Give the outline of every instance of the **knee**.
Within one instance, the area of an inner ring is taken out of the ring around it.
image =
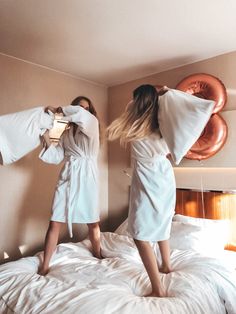
[[[97,229],[101,229],[99,227],[99,223],[97,222],[95,223],[89,223],[87,224],[89,229],[89,231],[96,230]]]
[[[137,247],[142,247],[149,246],[149,243],[150,242],[141,240],[133,239]]]

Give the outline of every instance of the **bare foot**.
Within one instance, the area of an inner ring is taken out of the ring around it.
[[[166,293],[165,293],[164,289],[160,289],[157,291],[153,291],[149,294],[148,294],[143,297],[166,297]]]
[[[92,252],[94,257],[98,258],[99,259],[103,259],[104,258],[101,253],[101,249],[99,252],[93,252],[95,251]]]
[[[49,268],[39,268],[37,273],[42,276],[46,276],[48,274],[49,270]]]
[[[162,273],[168,274],[168,273],[172,272],[172,269],[169,267],[165,265],[161,265],[163,266],[159,267],[159,272]]]

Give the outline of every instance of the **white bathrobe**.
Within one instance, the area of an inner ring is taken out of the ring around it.
[[[99,221],[98,200],[98,177],[97,160],[99,149],[99,126],[97,118],[86,110],[79,106],[73,108],[69,107],[62,108],[65,114],[73,114],[69,116],[63,117],[63,119],[77,124],[78,126],[75,136],[73,136],[73,127],[64,132],[58,146],[50,145],[48,149],[44,149],[40,155],[40,159],[48,163],[58,164],[65,158],[65,163],[58,180],[54,197],[51,220],[61,222],[67,222],[68,224],[70,235],[72,238],[72,223],[91,223]]]
[[[159,134],[153,134],[141,140],[133,141],[131,146],[132,150],[132,154],[133,170],[131,186],[128,222],[128,230],[134,239],[146,241],[160,241],[169,239],[172,219],[174,214],[176,197],[176,189],[174,173],[171,163],[166,157],[169,152],[168,148],[163,138],[161,138]]]
[[[54,115],[52,114],[45,113],[43,107],[39,107],[30,109],[19,112],[4,115],[0,117],[0,153],[2,156],[2,162],[4,165],[13,163],[21,158],[40,145],[40,137],[47,129],[51,129],[53,127]]]

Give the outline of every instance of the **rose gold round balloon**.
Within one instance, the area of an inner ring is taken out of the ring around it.
[[[219,79],[214,76],[208,74],[202,73],[198,73],[189,76],[183,79],[176,87],[176,89],[180,90],[201,98],[212,100],[214,100],[216,103],[213,113],[219,112],[224,106],[226,104],[227,98],[226,89],[224,85]]]
[[[222,148],[226,141],[227,137],[228,130],[227,125],[223,118],[217,114],[213,114],[210,119],[201,135],[195,144],[191,148],[185,156],[185,158],[191,159],[198,160],[206,159],[215,154]]]

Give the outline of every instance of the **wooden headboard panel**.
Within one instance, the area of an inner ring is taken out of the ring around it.
[[[188,189],[181,189],[177,188],[176,207],[176,214],[181,214],[187,216],[203,218],[212,219],[230,219],[230,235],[229,242],[226,247],[226,249],[232,250],[236,251],[236,193],[231,192],[219,191],[204,191]]]

